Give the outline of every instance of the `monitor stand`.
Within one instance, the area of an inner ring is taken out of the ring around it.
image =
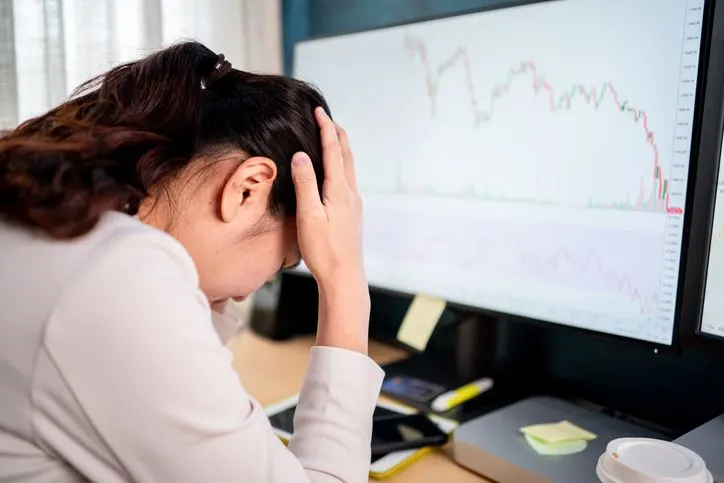
[[[417,379],[442,387],[445,391],[457,388],[483,377],[491,377],[495,351],[497,325],[495,320],[484,318],[476,314],[460,314],[453,329],[454,333],[451,344],[441,346],[432,344],[423,352],[415,353],[404,359],[385,365],[386,380],[399,377]],[[388,393],[383,385],[382,394],[401,401],[422,411],[431,411],[429,404],[411,399],[401,397],[397,394]],[[459,414],[460,407],[443,415],[450,417]]]
[[[599,483],[595,470],[598,458],[603,453],[608,442],[621,437],[643,437],[666,439],[663,435],[634,425],[575,405],[560,399],[549,397],[531,397],[462,424],[453,434],[453,452],[455,461],[462,466],[500,483]],[[598,435],[597,439],[588,443],[586,449],[580,453],[566,456],[539,456],[528,444],[519,430],[523,426],[542,423],[553,423],[567,420]]]
[[[538,363],[544,356],[545,345],[540,344],[539,328],[531,324],[512,324],[484,314],[459,312],[450,347],[442,348],[432,347],[421,354],[415,354],[406,359],[384,366],[387,378],[397,375],[422,379],[452,388],[459,387],[474,380],[489,377],[495,382],[493,388],[481,395],[446,412],[441,415],[462,422],[503,407],[513,402],[545,390],[541,385],[543,365]],[[432,411],[429,406],[413,401],[390,396],[423,411]]]

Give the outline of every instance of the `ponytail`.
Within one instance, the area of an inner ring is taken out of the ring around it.
[[[106,211],[112,210],[135,214],[142,199],[148,195],[151,188],[167,180],[186,166],[197,151],[197,131],[204,109],[204,103],[215,69],[223,59],[201,44],[190,42],[171,47],[138,61],[119,66],[81,86],[67,102],[39,117],[29,120],[0,138],[0,218],[8,222],[39,230],[55,238],[66,239],[79,236],[91,230]]]

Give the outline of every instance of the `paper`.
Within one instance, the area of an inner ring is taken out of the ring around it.
[[[547,443],[543,441],[526,434],[525,433],[525,438],[528,443],[539,455],[548,456],[563,456],[578,453],[586,449],[588,443],[584,440],[577,440],[560,443]]]
[[[545,443],[560,443],[579,440],[588,441],[598,438],[596,435],[567,421],[550,424],[542,424],[527,426],[519,429],[525,434],[533,437]]]
[[[420,351],[424,351],[433,332],[446,306],[446,301],[441,299],[424,295],[417,295],[414,299],[409,307],[397,334],[397,339],[411,347]]]

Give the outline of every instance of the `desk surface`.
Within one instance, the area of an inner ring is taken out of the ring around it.
[[[257,336],[250,331],[246,331],[231,342],[230,347],[235,356],[234,365],[246,389],[264,406],[289,397],[300,391],[307,363],[309,349],[312,343],[312,338],[304,338],[286,342],[271,342]],[[457,466],[445,451],[436,451],[426,456],[388,480],[392,483],[419,483],[449,481],[460,483],[482,483],[487,481]],[[370,342],[370,356],[381,365],[399,358],[404,354],[400,351],[384,345]]]

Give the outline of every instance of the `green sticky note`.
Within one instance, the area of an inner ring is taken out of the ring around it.
[[[568,421],[562,421],[557,423],[532,425],[524,427],[519,430],[525,434],[531,436],[545,443],[561,443],[569,441],[580,441],[578,440],[588,441],[596,439],[598,436]]]
[[[568,441],[560,443],[547,443],[543,441],[526,434],[524,436],[529,445],[540,455],[545,456],[563,456],[578,453],[584,450],[587,446],[587,442],[584,440],[580,440]]]

